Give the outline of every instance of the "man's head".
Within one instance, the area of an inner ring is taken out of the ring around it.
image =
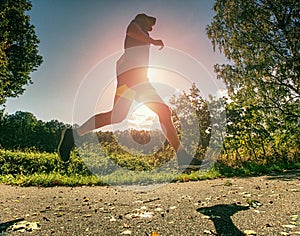
[[[138,21],[143,30],[148,31],[152,31],[152,26],[154,26],[156,22],[156,18],[154,17],[149,16],[143,13],[142,14],[138,14],[135,18],[136,21]]]

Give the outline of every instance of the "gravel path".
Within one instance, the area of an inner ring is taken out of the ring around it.
[[[0,235],[107,235],[136,235],[140,236],[173,235],[246,235],[300,235],[300,170],[273,175],[247,178],[233,178],[181,183],[171,183],[159,186],[153,186],[149,189],[136,187],[135,191],[126,188],[104,187],[61,187],[45,188],[29,187],[25,188],[12,186],[0,185]]]

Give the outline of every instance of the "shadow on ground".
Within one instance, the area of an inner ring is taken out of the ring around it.
[[[270,173],[267,177],[266,179],[269,180],[278,180],[289,181],[297,179],[300,180],[300,169],[296,169],[292,170],[286,170],[279,172]]]
[[[228,236],[232,235],[239,236],[246,235],[236,227],[233,222],[231,218],[231,216],[240,211],[248,210],[250,206],[242,206],[234,204],[218,204],[220,205],[216,205],[209,207],[205,207],[197,209],[197,213],[198,212],[205,215],[210,217],[210,220],[212,220],[214,224],[216,231],[216,235],[221,235]]]
[[[24,220],[24,218],[20,218],[22,219],[18,219],[9,221],[2,223],[0,223],[0,235],[2,235],[2,233],[6,232],[8,228],[16,223],[20,222]]]

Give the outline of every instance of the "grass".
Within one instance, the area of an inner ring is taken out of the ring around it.
[[[34,173],[36,174],[26,175],[19,175],[15,176],[11,175],[4,175],[0,176],[0,182],[4,183],[5,184],[22,186],[26,187],[31,186],[49,187],[56,186],[80,186],[84,185],[88,186],[99,185],[104,185],[104,184],[101,180],[101,179],[96,176],[69,175],[63,175],[59,173],[51,173],[47,174],[39,173]]]
[[[80,186],[129,185],[135,184],[142,185],[171,182],[181,182],[194,181],[224,177],[235,177],[233,176],[244,177],[265,174],[276,171],[281,171],[285,169],[291,169],[300,168],[300,163],[275,163],[266,165],[256,162],[250,162],[244,163],[234,166],[230,166],[223,162],[217,162],[214,167],[208,171],[202,172],[192,172],[189,174],[178,173],[171,169],[166,168],[159,171],[156,169],[144,169],[145,165],[141,160],[134,162],[132,168],[120,168],[97,176],[91,173],[83,161],[76,152],[73,153],[69,164],[63,163],[55,153],[42,153],[34,151],[9,151],[0,149],[0,182],[4,184],[23,186],[41,186],[45,187],[60,186]],[[113,169],[107,161],[107,157],[103,163],[99,158],[94,160],[99,169]],[[122,161],[127,159],[127,165],[130,165],[131,157],[122,156]],[[137,171],[132,171],[135,165],[141,165],[136,167]],[[150,166],[149,163],[145,166]]]
[[[119,186],[126,185],[134,185],[132,184],[141,185],[156,184],[172,182],[182,182],[202,180],[209,179],[213,179],[221,176],[217,171],[209,171],[204,173],[194,172],[187,174],[180,174],[174,177],[174,175],[166,173],[155,174],[150,175],[147,173],[143,172],[132,174],[121,173],[117,173],[113,175],[109,175],[102,177],[94,175],[85,176],[81,175],[63,175],[59,173],[52,173],[46,174],[40,173],[36,173],[29,175],[16,175],[16,176],[9,174],[0,176],[0,182],[4,184],[21,186],[25,187],[32,186],[46,187],[59,186],[94,186],[115,185]]]
[[[300,168],[300,163],[298,159],[298,162],[279,162],[279,161],[272,163],[266,164],[262,164],[259,162],[253,162],[255,161],[242,163],[236,166],[228,165],[225,164],[227,163],[217,163],[215,168],[216,168],[220,175],[224,177],[236,177],[234,176],[243,177],[256,176],[263,175],[275,172],[281,172],[285,170],[298,169]]]

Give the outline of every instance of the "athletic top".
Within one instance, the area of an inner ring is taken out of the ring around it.
[[[125,50],[129,48],[141,46],[150,46],[150,43],[146,43],[133,38],[127,35],[128,32],[132,24],[138,24],[144,33],[149,36],[149,33],[145,30],[143,28],[143,22],[139,21],[141,20],[134,19],[136,20],[131,21],[127,28],[126,33],[126,35],[124,45]]]
[[[144,67],[145,71],[144,76],[147,76],[147,68],[149,64],[149,55],[150,43],[146,43],[142,41],[133,38],[128,35],[127,33],[131,26],[134,23],[139,25],[145,34],[149,35],[147,31],[143,30],[142,25],[143,24],[136,19],[132,21],[131,21],[127,28],[126,33],[126,35],[124,43],[124,53],[118,61],[117,64],[117,75],[119,75],[131,69]]]

